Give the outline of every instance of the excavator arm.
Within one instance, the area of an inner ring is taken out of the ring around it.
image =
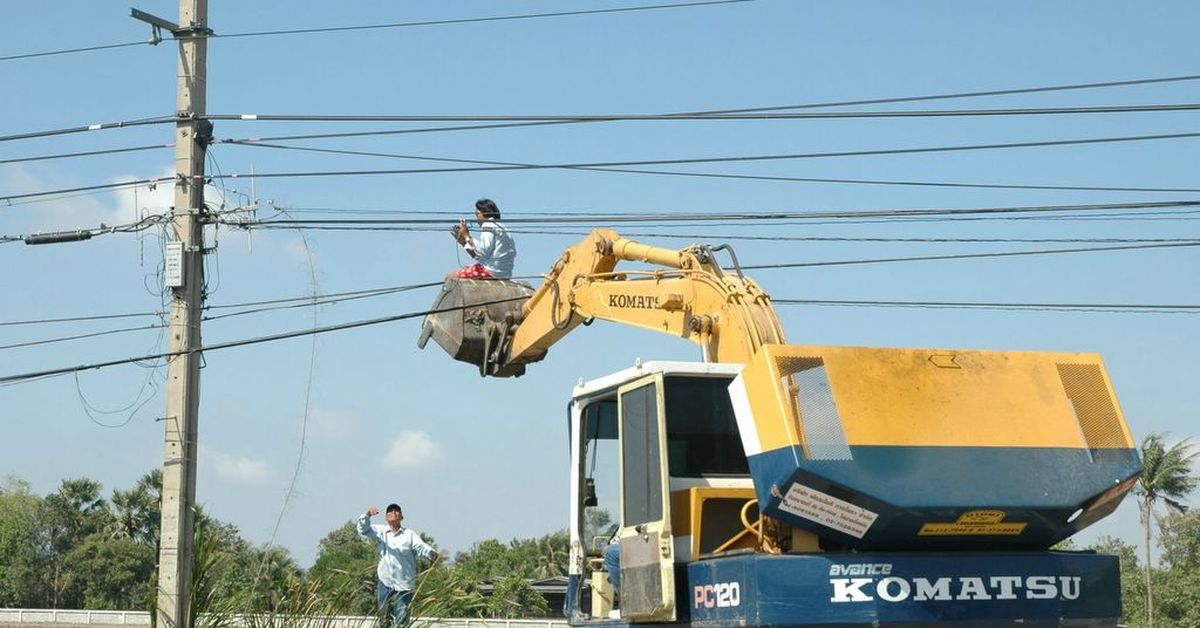
[[[478,365],[482,375],[510,376],[523,374],[525,365],[542,359],[550,347],[578,326],[598,318],[682,337],[699,345],[706,361],[745,363],[764,345],[785,343],[784,333],[767,294],[741,272],[730,248],[695,245],[677,251],[641,244],[604,229],[597,229],[558,258],[536,292],[521,283],[449,279],[432,314],[426,318],[421,344],[431,336],[453,356]],[[715,261],[715,253],[728,249],[736,271],[728,272]],[[647,263],[651,269],[616,271],[620,261]]]

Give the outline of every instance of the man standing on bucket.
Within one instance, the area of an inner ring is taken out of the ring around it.
[[[378,607],[382,616],[381,628],[403,628],[409,621],[407,610],[412,600],[417,570],[417,556],[436,561],[439,557],[438,553],[421,539],[416,531],[400,526],[403,516],[399,504],[392,503],[387,506],[385,517],[387,525],[371,525],[370,518],[379,513],[379,507],[371,506],[357,521],[357,532],[363,539],[375,541],[379,557],[377,576],[378,580],[377,591]]]

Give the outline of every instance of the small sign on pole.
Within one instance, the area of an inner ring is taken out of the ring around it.
[[[173,288],[178,288],[183,287],[184,283],[183,278],[183,243],[179,241],[172,241],[165,244],[164,257],[164,279],[166,287]]]

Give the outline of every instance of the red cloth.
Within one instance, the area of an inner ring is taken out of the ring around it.
[[[494,278],[491,272],[485,267],[478,263],[475,263],[464,267],[455,272],[453,276],[458,278],[477,279],[490,279]]]

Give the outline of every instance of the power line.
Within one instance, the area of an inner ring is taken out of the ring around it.
[[[1192,304],[1105,304],[982,302],[845,300],[789,299],[772,299],[772,303],[776,305],[832,306],[839,307],[896,307],[942,309],[980,309],[1091,312],[1174,314],[1200,314],[1200,305]]]
[[[910,217],[935,217],[960,215],[1106,211],[1116,209],[1151,209],[1175,207],[1200,207],[1200,200],[1180,200],[1128,203],[954,208],[806,211],[729,212],[713,213],[670,213],[620,214],[614,213],[587,215],[553,216],[505,219],[505,223],[540,225],[623,222],[627,223],[654,222],[768,221],[882,217],[887,218]],[[222,222],[231,226],[246,228],[293,228],[298,226],[345,225],[445,225],[445,218],[400,218],[396,219],[288,219],[252,222]]]
[[[60,159],[103,155],[143,151],[174,147],[173,143],[168,144],[163,144],[145,145],[132,147],[108,149],[69,153],[64,153],[17,158],[6,159],[0,160],[0,164],[7,164]]]
[[[709,0],[698,2],[651,5],[617,8],[523,14],[466,18],[351,26],[248,32],[225,34],[217,34],[209,36],[223,39],[268,36],[325,33],[444,25],[549,18],[582,15],[614,13],[697,7],[748,2],[754,0]]]
[[[764,222],[767,226],[837,226],[871,224],[994,221],[1132,221],[1186,221],[1200,219],[1200,210],[1176,210],[1172,211],[1149,211],[1100,213],[1083,216],[1045,214],[1015,215],[989,214],[980,216],[882,217],[859,219],[813,220],[788,220]],[[318,231],[370,232],[411,232],[418,233],[443,232],[446,224],[409,226],[403,225],[292,225],[273,226],[269,223],[248,223],[228,222],[222,224],[250,229],[300,229]],[[634,226],[641,228],[657,226],[665,228],[677,228],[687,223],[655,222],[651,220],[627,223],[605,222],[604,227],[621,230],[624,234],[624,228]],[[725,223],[712,222],[702,225],[709,227],[750,227],[755,226],[734,221]],[[705,237],[711,239],[724,237],[713,234]],[[530,233],[522,229],[513,232]]]
[[[791,268],[857,265],[884,263],[942,260],[976,259],[1040,255],[1103,252],[1190,247],[1200,246],[1200,241],[1196,242],[1130,245],[1107,247],[1088,247],[1061,249],[962,254],[920,256],[828,261],[749,265],[742,266],[742,270],[773,270]]]
[[[100,45],[78,48],[56,50],[12,55],[0,57],[0,62],[7,61],[51,56],[94,51],[127,47],[143,45],[154,45],[153,41],[137,41],[135,42],[130,42]]]
[[[712,115],[776,111],[843,106],[851,106],[900,103],[1036,93],[1118,87],[1200,80],[1200,75],[1178,76],[1129,80],[1056,85],[1024,88],[999,89],[924,95],[831,101],[794,105],[715,110],[683,113]],[[246,140],[277,141],[307,139],[322,139],[415,133],[464,131],[565,124],[580,124],[584,121],[565,121],[510,123],[429,128],[297,135],[251,138]]]
[[[100,315],[93,315],[66,317],[10,321],[0,321],[0,327],[9,326],[19,326],[45,324],[72,322],[83,322],[129,318],[134,318],[154,316],[161,316],[168,313],[161,311],[154,312],[144,312]]]
[[[202,307],[204,311],[246,307],[263,306],[253,309],[217,315],[206,315],[203,320],[217,320],[226,318],[291,308],[336,304],[340,302],[393,294],[406,291],[443,285],[444,281],[326,294],[210,306]],[[166,323],[152,325],[105,330],[96,332],[23,342],[0,346],[0,350],[14,348],[36,346],[136,331],[166,328]],[[0,322],[0,326],[30,325],[37,324],[103,320],[151,316],[162,317],[166,312],[153,312],[71,317],[18,321]]]
[[[72,127],[31,132],[10,135],[0,136],[0,142],[46,137],[117,128],[173,123],[179,120],[174,116],[161,116],[163,117],[146,118],[133,120],[94,124]]]
[[[715,121],[719,120],[754,121],[821,119],[952,117],[1054,115],[1133,113],[1190,111],[1200,110],[1200,103],[1176,103],[1169,104],[983,109],[875,111],[847,111],[784,113],[767,111],[752,113],[591,114],[547,115],[331,115],[309,114],[206,114],[205,119],[218,121],[354,122],[550,122],[687,121]]]
[[[280,333],[214,344],[183,351],[169,352],[88,364],[84,364],[5,376],[0,376],[0,385],[8,385],[94,369],[180,356],[185,354],[209,352],[330,332],[339,331],[410,319],[437,313],[449,312],[487,305],[525,300],[526,296],[481,302],[456,307],[414,312],[307,329]],[[1023,304],[1030,307],[1086,307],[1102,309],[1129,309],[1158,310],[1173,309],[1190,312],[1200,308],[1195,305],[1155,305],[1139,306],[1110,304],[1092,305],[1068,304]],[[806,300],[779,299],[774,302],[781,304],[817,304]],[[989,304],[995,307],[1021,306],[1021,304]],[[879,305],[890,302],[859,302],[864,305],[871,304]],[[935,304],[940,302],[907,302],[913,304],[924,303]],[[839,303],[832,301],[824,301],[830,304]],[[959,304],[981,306],[981,304]],[[843,302],[847,305],[855,302]],[[906,302],[892,302],[898,304]]]
[[[166,182],[173,182],[176,177],[168,176],[111,183],[43,191],[11,195],[0,196],[0,203],[11,203],[11,201],[36,198],[81,192],[92,192],[117,189],[142,185],[155,185]]]
[[[487,166],[456,168],[436,168],[262,173],[218,174],[207,178],[211,180],[258,178],[294,178],[480,172],[552,169],[580,169],[652,165],[748,162],[908,154],[1079,145],[1191,138],[1200,137],[1200,133],[1169,134],[1092,138],[951,146],[809,153],[650,160],[540,164],[527,164],[507,166]],[[0,196],[0,204],[17,200],[84,191],[98,191],[174,180],[170,176],[132,181]]]
[[[169,324],[161,323],[149,325],[106,330],[81,334],[7,344],[8,345],[0,345],[0,350],[30,347],[91,338],[137,331],[142,331],[166,328]]]
[[[539,14],[527,14],[446,20],[350,26],[235,33],[225,34],[209,33],[206,37],[225,39],[268,36],[371,30],[410,27],[444,25],[570,16],[578,15],[642,11],[749,2],[754,0],[712,0],[704,2],[697,2],[608,9],[601,9]],[[143,45],[157,45],[156,41],[150,40],[112,44],[12,55],[0,57],[0,62],[14,60],[69,54]]]
[[[943,243],[962,244],[985,243],[1022,243],[1029,244],[1042,243],[1143,243],[1190,242],[1200,243],[1200,238],[914,238],[892,237],[840,237],[818,236],[767,236],[716,234],[682,234],[622,232],[621,236],[724,241],[728,240],[757,241],[837,242],[874,243]],[[576,231],[567,231],[521,230],[513,229],[509,232],[519,235],[553,235],[586,236],[588,232]]]
[[[967,145],[806,153],[644,160],[498,166],[488,166],[457,168],[439,168],[321,171],[269,173],[250,173],[217,175],[212,178],[293,178],[417,174],[508,171],[515,170],[564,169],[605,167],[748,162],[909,154],[1062,146],[1193,138],[1200,137],[1200,133],[1165,134],[1110,137]],[[7,197],[0,197],[2,202]]]
[[[280,333],[214,344],[183,350],[108,361],[57,368],[5,376],[0,376],[0,385],[7,385],[77,372],[165,358],[171,358],[189,354],[209,352],[311,335],[358,328],[420,317],[430,314],[458,311],[469,308],[523,300],[527,297],[514,298],[480,302],[456,307],[407,313],[308,329]]]
[[[1092,191],[1145,192],[1200,192],[1200,188],[1136,187],[980,183],[828,178],[799,177],[691,172],[637,169],[592,167],[567,168],[576,170],[687,177],[814,183],[859,184],[897,186],[915,186],[961,188]],[[439,162],[534,167],[539,165],[528,163],[469,159],[445,158],[403,154],[282,145],[249,140],[221,140],[231,145],[309,152],[404,159]]]
[[[7,241],[23,240],[27,244],[45,244],[85,240],[97,235],[116,233],[131,233],[145,230],[172,220],[175,213],[153,214],[132,223],[110,226],[103,225],[98,227],[49,232],[38,232],[33,234],[0,236],[0,240]]]

